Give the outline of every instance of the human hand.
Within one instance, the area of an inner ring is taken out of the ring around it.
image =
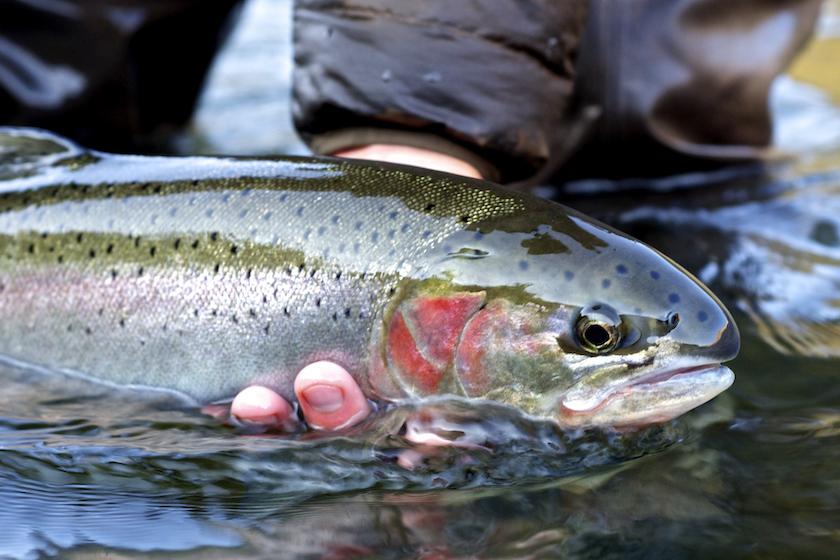
[[[464,176],[479,179],[483,178],[477,168],[465,161],[449,155],[425,149],[402,145],[388,144],[370,144],[339,151],[330,155],[337,157],[379,161],[420,167]]]
[[[336,430],[356,424],[368,416],[371,411],[370,405],[356,382],[344,368],[332,362],[321,361],[308,365],[301,370],[295,381],[294,390],[307,425],[311,428],[322,430]],[[299,431],[299,422],[291,404],[271,389],[260,386],[252,386],[242,390],[234,399],[229,408],[230,417],[235,421],[258,425],[280,431]],[[217,416],[225,416],[228,410],[215,407],[204,407],[203,412]]]

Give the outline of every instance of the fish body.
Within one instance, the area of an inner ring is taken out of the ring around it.
[[[43,130],[0,128],[0,353],[10,360],[123,385],[136,385],[175,390],[201,403],[227,398],[250,384],[266,385],[293,401],[293,377],[306,364],[327,358],[349,369],[370,399],[395,402],[445,394],[496,400],[567,425],[628,425],[669,419],[709,399],[732,384],[733,374],[719,363],[736,355],[740,337],[730,315],[708,290],[669,259],[641,243],[565,207],[487,183],[406,168],[324,159],[173,158],[112,155],[88,151]]]

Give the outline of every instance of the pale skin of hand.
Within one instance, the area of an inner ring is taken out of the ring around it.
[[[357,383],[347,371],[338,364],[324,361],[311,364],[303,368],[296,378],[294,389],[302,413],[310,429],[335,430],[354,425],[368,416],[372,409]],[[468,163],[448,155],[423,149],[399,145],[371,144],[337,152],[331,155],[338,157],[389,162],[426,168],[474,178],[482,178],[477,169]],[[293,420],[294,409],[285,399],[272,390],[261,386],[251,386],[240,392],[233,401],[230,408],[230,415],[240,421],[263,425],[268,428],[282,430]]]

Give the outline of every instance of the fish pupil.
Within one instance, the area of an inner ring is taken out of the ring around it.
[[[584,337],[588,343],[597,348],[603,347],[605,345],[610,341],[611,337],[609,332],[602,325],[596,324],[591,324],[584,330]]]

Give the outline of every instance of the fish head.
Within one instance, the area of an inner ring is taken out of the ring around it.
[[[390,314],[385,339],[386,361],[401,385],[417,396],[450,393],[508,403],[536,417],[554,419],[564,426],[638,426],[669,420],[713,398],[732,384],[735,375],[720,363],[736,357],[740,335],[730,314],[712,292],[672,260],[644,244],[576,212],[557,205],[546,205],[511,223],[503,220],[480,224],[450,236],[438,249],[420,280]]]

